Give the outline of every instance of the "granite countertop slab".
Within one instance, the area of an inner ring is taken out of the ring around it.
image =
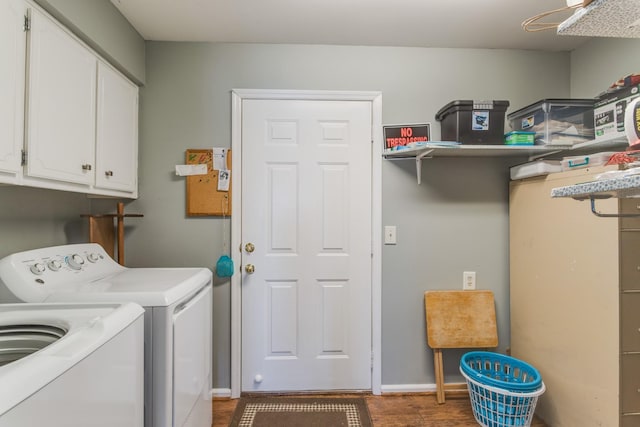
[[[610,179],[602,179],[568,186],[553,188],[551,192],[551,197],[571,197],[577,199],[616,197],[620,198],[633,197],[640,197],[640,175],[633,175],[625,177]]]

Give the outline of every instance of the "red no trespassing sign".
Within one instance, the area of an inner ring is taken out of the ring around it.
[[[430,123],[425,124],[395,125],[383,126],[384,139],[385,149],[390,150],[395,150],[407,148],[426,143],[430,140]]]

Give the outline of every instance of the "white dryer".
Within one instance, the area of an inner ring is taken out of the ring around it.
[[[143,374],[143,310],[138,304],[0,304],[0,415],[0,427],[22,427],[41,426],[56,427],[117,426],[140,427],[144,423]]]
[[[211,406],[211,370],[212,272],[205,268],[126,268],[113,261],[99,244],[78,244],[44,248],[12,254],[0,260],[0,302],[135,302],[144,307],[145,385],[145,427],[209,427],[212,421]]]

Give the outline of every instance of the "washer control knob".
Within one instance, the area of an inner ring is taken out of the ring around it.
[[[30,266],[30,271],[34,274],[38,275],[42,275],[45,271],[46,269],[45,265],[42,263],[36,263]]]
[[[70,268],[76,270],[81,270],[82,266],[85,262],[83,258],[78,254],[74,254],[72,255],[67,257],[66,261]]]
[[[88,261],[89,261],[93,263],[98,262],[100,258],[98,254],[96,253],[90,253],[87,257]]]
[[[62,264],[57,260],[52,260],[47,263],[48,268],[52,271],[59,271],[62,266]]]

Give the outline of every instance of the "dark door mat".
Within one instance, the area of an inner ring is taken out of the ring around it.
[[[279,426],[322,427],[372,427],[372,424],[365,398],[302,398],[280,397],[242,397],[238,403],[229,427],[275,427]]]

